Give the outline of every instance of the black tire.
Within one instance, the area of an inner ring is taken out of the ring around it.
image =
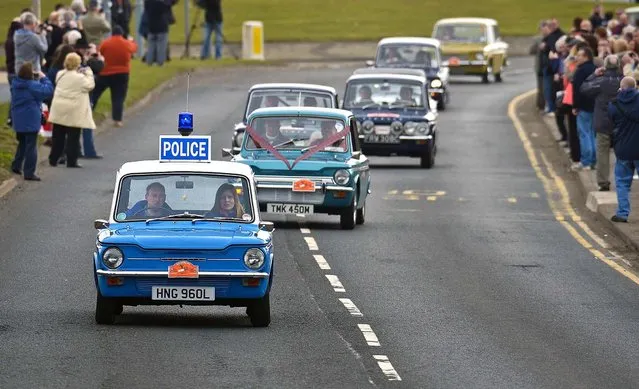
[[[356,219],[356,224],[361,225],[365,223],[366,206],[366,202],[364,200],[364,205],[363,203],[362,208],[357,210]]]
[[[430,144],[422,154],[420,163],[422,168],[429,169],[430,169],[434,166],[435,160],[435,155],[432,144]]]
[[[122,307],[114,301],[110,299],[102,297],[98,291],[96,299],[95,320],[97,324],[109,325],[114,324],[118,309],[118,306]]]
[[[487,72],[482,75],[482,83],[487,84],[491,81],[489,81],[489,76],[488,72]]]
[[[354,195],[353,201],[349,207],[340,212],[340,223],[341,229],[348,230],[353,230],[356,224],[357,214],[357,195]]]
[[[495,77],[495,82],[501,83],[503,81],[501,75],[501,73],[497,73],[493,76]]]
[[[443,94],[441,98],[438,102],[437,105],[437,109],[443,111],[446,109],[446,99],[444,95]]]
[[[265,327],[269,326],[271,320],[270,309],[270,294],[269,292],[262,298],[253,303],[247,307],[247,313],[254,328],[255,327]]]

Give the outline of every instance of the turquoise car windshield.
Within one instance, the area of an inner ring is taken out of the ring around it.
[[[356,108],[365,109],[374,109],[382,107],[391,108],[420,107],[425,107],[424,100],[423,85],[417,82],[399,79],[359,79],[350,81],[345,92],[344,107],[346,109]]]
[[[256,117],[250,124],[251,129],[257,133],[267,144],[277,149],[288,150],[301,150],[318,145],[332,137],[337,133],[344,130],[345,126],[343,121],[339,119],[335,119],[315,117],[308,117],[270,116],[268,117]],[[323,148],[323,151],[343,152],[347,151],[347,143],[346,137],[342,136]],[[255,140],[253,136],[249,134],[249,138],[247,139],[246,148],[252,150],[264,148],[265,145]]]
[[[118,198],[114,217],[116,221],[135,221],[166,217],[177,218],[183,214],[185,219],[201,218],[218,218],[231,221],[249,222],[253,221],[253,212],[250,199],[251,194],[247,179],[241,176],[229,176],[225,175],[170,173],[127,176],[122,181],[119,188]]]
[[[436,47],[427,45],[415,44],[385,44],[378,51],[376,61],[376,66],[381,67],[389,66],[394,67],[432,68],[439,68],[438,56]]]

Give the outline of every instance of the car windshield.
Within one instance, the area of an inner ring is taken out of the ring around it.
[[[345,94],[344,109],[357,108],[367,109],[384,107],[388,108],[425,107],[423,91],[423,85],[415,81],[396,79],[357,79],[348,83]]]
[[[261,149],[269,145],[277,149],[292,150],[303,150],[320,144],[330,138],[336,138],[335,134],[345,129],[344,121],[337,119],[316,117],[282,116],[271,116],[267,117],[255,117],[249,125],[251,131],[255,131],[267,144],[262,144],[250,134],[246,142],[246,149]],[[325,146],[322,151],[347,152],[347,138],[343,136],[335,139],[335,141]]]
[[[196,218],[208,218],[240,222],[252,222],[254,218],[251,202],[251,194],[248,181],[244,176],[172,173],[171,174],[141,175],[125,176],[120,185],[114,219],[119,222],[128,221],[141,221],[150,219],[167,217],[177,219],[182,217],[190,220]]]
[[[487,43],[487,30],[486,25],[478,23],[476,24],[471,24],[466,23],[462,24],[443,24],[436,27],[435,38],[445,42],[476,43]]]
[[[381,67],[388,66],[395,67],[399,66],[404,67],[427,68],[437,68],[439,65],[437,51],[436,47],[428,45],[408,44],[390,44],[381,46],[378,51],[376,61],[376,66]]]
[[[305,106],[329,108],[335,108],[335,100],[332,94],[325,92],[306,90],[276,89],[261,90],[252,91],[249,97],[246,113],[246,117],[255,110],[259,108],[272,107],[290,107]]]

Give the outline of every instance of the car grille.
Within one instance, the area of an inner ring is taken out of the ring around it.
[[[211,287],[215,287],[215,297],[223,297],[227,296],[231,281],[229,278],[219,278],[181,279],[172,279],[156,277],[156,278],[151,277],[147,278],[136,278],[136,287],[139,293],[150,294],[152,290],[152,286],[188,286]]]
[[[258,199],[260,203],[271,202],[302,203],[303,204],[322,204],[324,200],[324,195],[321,191],[309,192],[294,192],[290,189],[286,188],[258,188]]]

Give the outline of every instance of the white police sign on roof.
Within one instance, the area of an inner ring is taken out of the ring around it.
[[[179,136],[161,135],[159,145],[159,160],[165,162],[169,161],[200,162],[207,162],[211,160],[211,136]]]

